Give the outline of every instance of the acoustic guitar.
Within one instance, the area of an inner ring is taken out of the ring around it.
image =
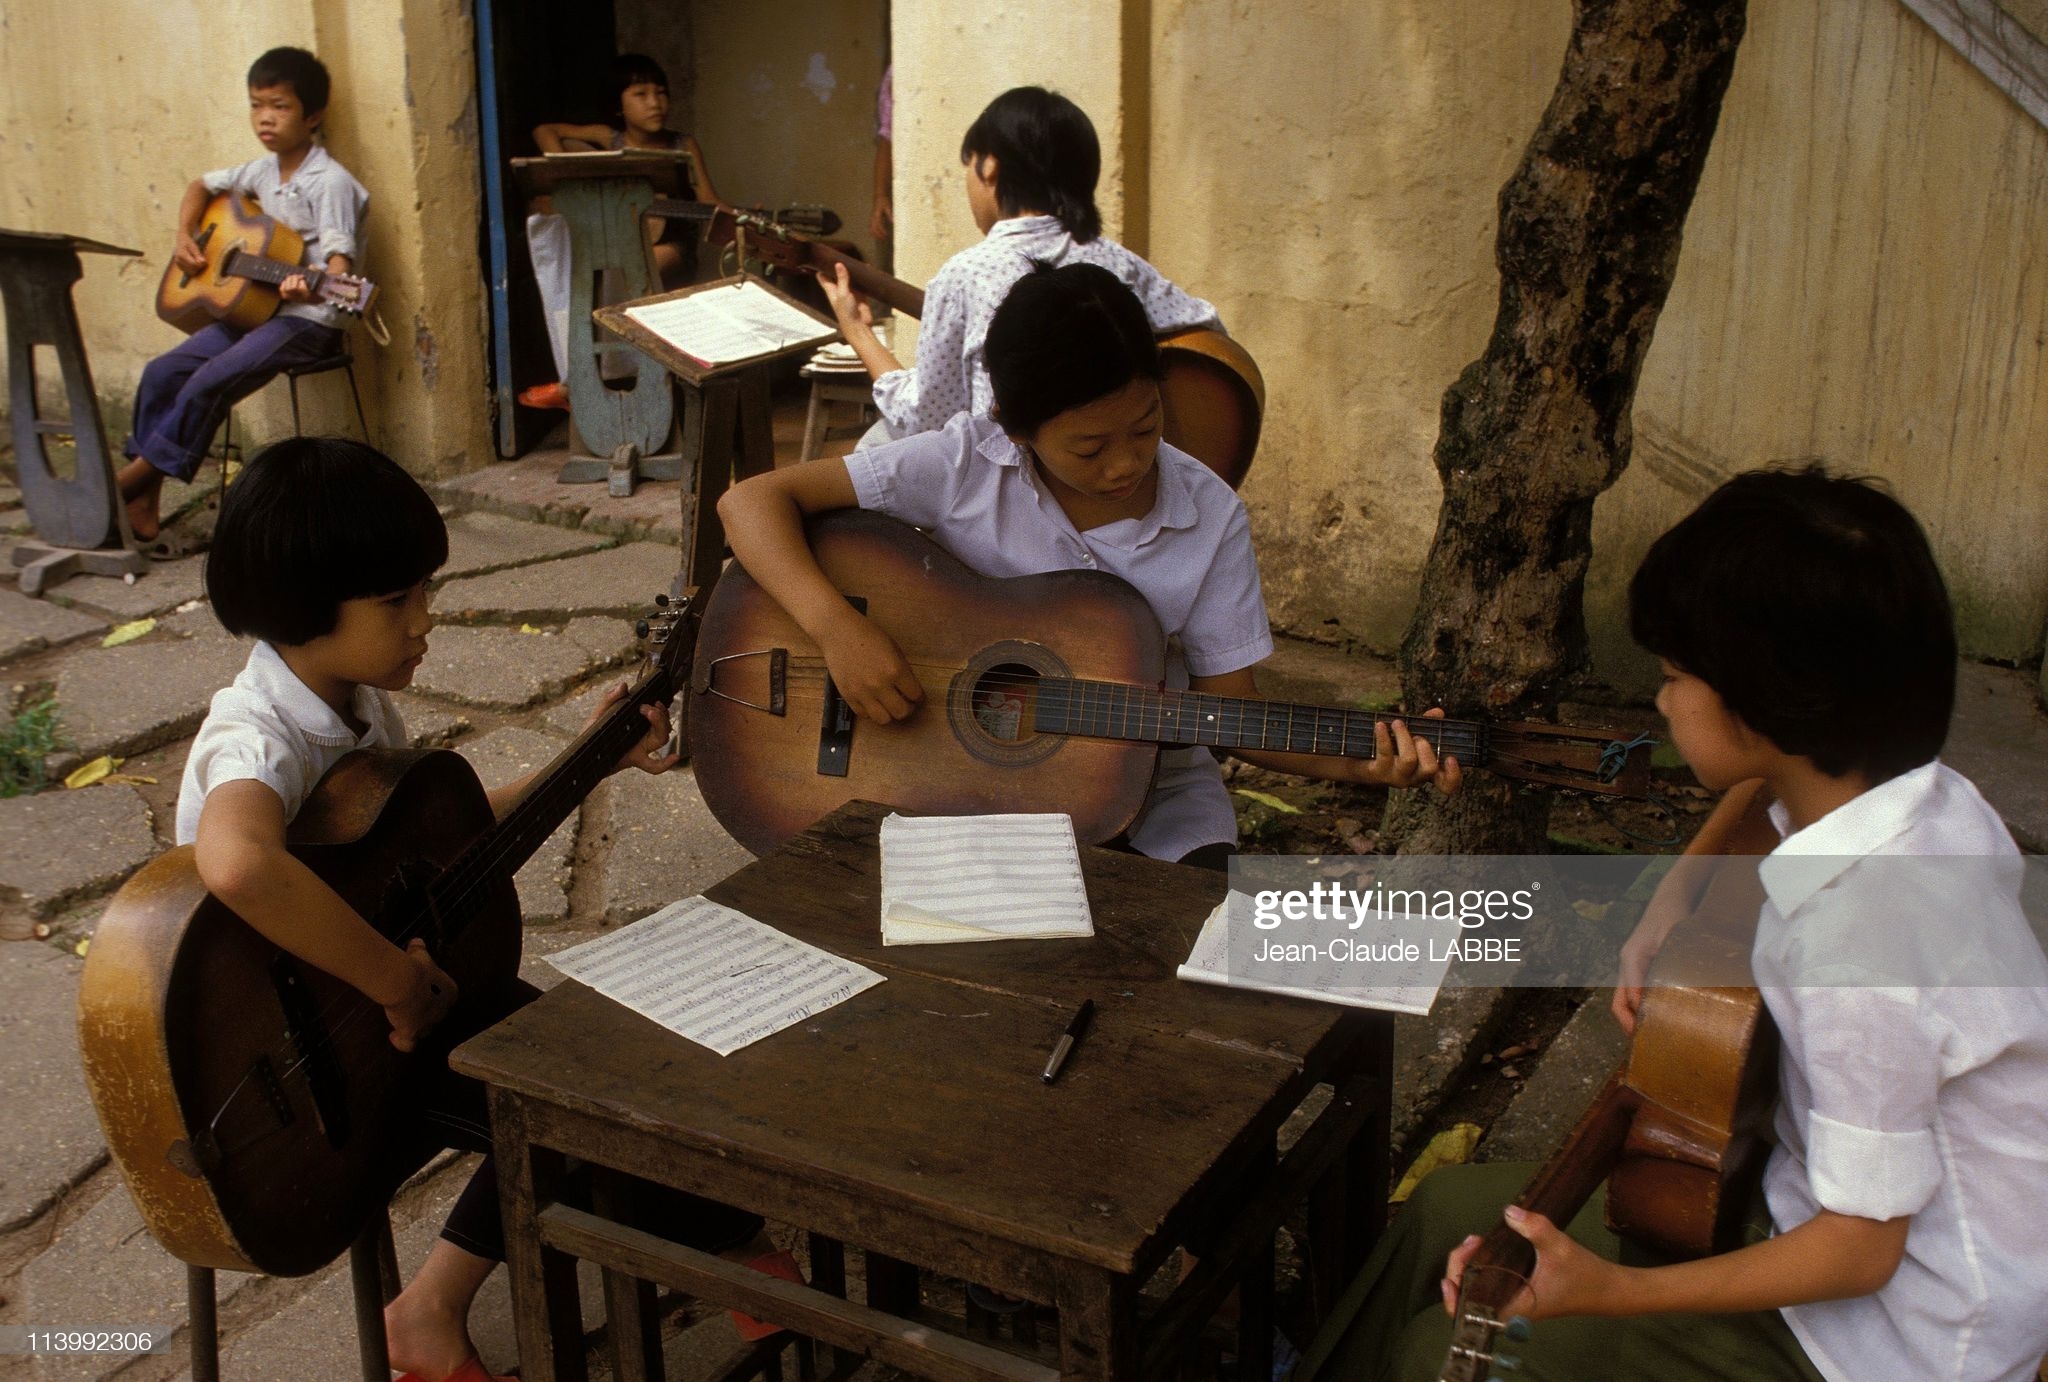
[[[123,885],[94,936],[79,995],[81,1051],[87,1082],[112,1153],[151,1232],[171,1254],[190,1264],[287,1276],[316,1271],[347,1247],[434,1149],[419,1145],[416,1092],[432,1057],[396,1051],[382,1009],[357,990],[278,948],[207,893],[188,845],[162,854]],[[465,993],[487,994],[517,973],[522,925],[512,875],[647,729],[640,707],[670,700],[685,662],[693,616],[686,603],[653,620],[658,654],[652,671],[622,703],[560,754],[500,822],[468,762],[451,751],[360,750],[343,757],[323,778],[290,826],[288,848],[396,945],[418,938]]]
[[[1779,842],[1766,814],[1768,795],[1758,790],[1721,840],[1699,840],[1688,854],[1724,854],[1692,915],[1671,931],[1653,966],[1630,1055],[1616,1070],[1571,1135],[1515,1201],[1565,1226],[1603,1181],[1608,1182],[1607,1222],[1614,1231],[1676,1258],[1694,1258],[1740,1246],[1742,1216],[1762,1169],[1766,1129],[1776,1091],[1777,1038],[1753,979],[1749,956],[1764,895],[1755,864]],[[1528,1321],[1504,1317],[1536,1264],[1531,1244],[1503,1224],[1491,1229],[1471,1259],[1440,1382],[1481,1382],[1515,1366],[1496,1341],[1529,1337]]]
[[[245,331],[271,318],[283,301],[277,289],[293,274],[303,275],[318,304],[361,317],[375,301],[377,286],[360,277],[302,265],[306,244],[297,232],[259,211],[253,200],[223,192],[210,201],[193,236],[207,262],[198,272],[186,272],[174,260],[167,267],[157,293],[157,313],[161,319],[191,335],[218,320]]]
[[[1161,385],[1165,439],[1210,467],[1234,489],[1242,483],[1256,453],[1265,402],[1265,386],[1256,362],[1240,344],[1220,332],[1205,328],[1190,328],[1161,336],[1159,343],[1165,374]],[[744,242],[744,255],[789,271],[831,273],[835,265],[844,264],[855,289],[911,317],[922,317],[924,291],[757,212],[713,217],[707,238],[718,244]]]
[[[898,642],[926,690],[926,703],[910,718],[887,725],[856,720],[832,684],[815,644],[737,563],[726,569],[706,608],[688,700],[692,759],[706,802],[725,829],[754,852],[763,854],[850,799],[868,798],[935,813],[1065,811],[1084,843],[1111,839],[1135,818],[1150,789],[1161,745],[1201,745],[1371,757],[1374,725],[1392,714],[1164,690],[1165,641],[1156,617],[1138,590],[1106,572],[1075,570],[1006,579],[983,578],[915,529],[880,514],[850,509],[819,516],[807,526],[812,549],[831,582]],[[1408,720],[1410,731],[1466,765],[1529,781],[1610,794],[1646,794],[1649,740],[1622,741],[1602,730],[1419,717]]]

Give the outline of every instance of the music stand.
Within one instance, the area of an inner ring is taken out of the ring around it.
[[[642,224],[656,200],[672,196],[690,159],[684,151],[613,150],[553,154],[510,161],[529,197],[548,193],[569,227],[571,272],[569,322],[590,322],[600,274],[615,275],[624,299],[638,300],[660,290]],[[682,453],[664,451],[675,421],[673,397],[664,369],[629,344],[573,334],[566,347],[572,443],[580,443],[584,454],[573,453],[557,477],[560,484],[610,482],[614,495],[628,496],[638,479],[680,479]],[[627,387],[606,384],[602,366],[621,355],[632,362],[635,376]]]
[[[0,229],[0,297],[4,297],[13,438],[23,502],[39,540],[20,543],[12,550],[21,592],[32,597],[73,574],[140,575],[149,568],[144,555],[135,549],[120,496],[70,288],[82,275],[80,251],[138,257],[142,252],[69,235]],[[40,344],[53,349],[65,385],[66,415],[60,418],[41,415],[33,349]],[[75,448],[71,478],[59,478],[49,459],[48,438],[69,435]]]
[[[593,313],[596,323],[661,364],[678,380],[684,391],[683,455],[695,458],[694,474],[682,484],[683,586],[705,585],[718,568],[725,554],[724,532],[716,513],[717,497],[734,481],[774,468],[769,367],[776,361],[809,351],[837,336],[836,322],[754,275],[743,273],[633,302],[602,308]],[[646,307],[750,282],[820,325],[817,336],[710,367],[626,314],[629,309]]]

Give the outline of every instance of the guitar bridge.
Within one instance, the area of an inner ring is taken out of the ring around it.
[[[340,1147],[348,1141],[352,1128],[346,1098],[346,1083],[316,1000],[289,956],[280,954],[273,962],[272,975],[290,1041],[299,1054],[294,1068],[303,1070],[321,1129],[331,1146]]]
[[[787,712],[787,687],[788,653],[784,648],[773,649],[731,654],[712,659],[693,677],[692,688],[697,695],[708,695],[750,709],[762,711],[780,717]],[[715,685],[719,670],[724,664],[762,657],[769,658],[767,700],[765,704],[749,700],[720,689]]]

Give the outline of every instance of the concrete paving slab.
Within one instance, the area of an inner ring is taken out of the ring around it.
[[[680,566],[677,548],[660,543],[629,543],[616,548],[448,582],[435,595],[433,607],[437,617],[475,621],[505,622],[558,620],[566,615],[612,614],[637,618],[652,609],[656,595],[665,595]]]
[[[1611,990],[1594,990],[1539,1056],[1533,1073],[1488,1130],[1476,1153],[1479,1161],[1546,1161],[1584,1114],[1592,1098],[1627,1053],[1630,1042],[1610,1012]]]
[[[534,520],[620,537],[647,537],[676,542],[680,532],[680,485],[676,482],[643,482],[629,498],[612,499],[603,485],[560,485],[555,479],[569,453],[558,446],[541,448],[514,462],[492,465],[440,484],[437,491],[459,505],[492,511],[525,520]]]
[[[448,519],[449,558],[438,574],[443,583],[455,578],[478,575],[540,561],[591,552],[612,545],[610,536],[521,520],[499,514],[478,511],[458,514]]]
[[[0,589],[0,663],[104,631],[110,626],[110,620],[67,608],[46,599],[26,597],[14,590]]]
[[[346,1259],[310,1280],[307,1289],[284,1308],[240,1334],[222,1350],[222,1377],[256,1379],[321,1379],[357,1376],[357,1349],[349,1273]],[[408,1194],[402,1198],[401,1216],[394,1217],[394,1237],[401,1279],[410,1282],[427,1256],[454,1201],[474,1168],[475,1158],[465,1156],[434,1176],[422,1194]],[[486,1281],[469,1315],[471,1336],[488,1371],[501,1374],[518,1362],[507,1272],[498,1269]],[[602,1281],[595,1267],[586,1263],[579,1266],[579,1283],[587,1330],[602,1322]]]
[[[528,925],[549,923],[568,916],[572,867],[580,809],[573,810],[514,877],[523,919]],[[487,789],[494,788],[541,769],[567,744],[565,740],[531,729],[503,728],[464,743],[458,751],[471,762]]]
[[[205,561],[203,554],[168,562],[150,562],[148,570],[131,584],[117,577],[84,575],[73,576],[49,592],[49,599],[66,606],[104,613],[119,623],[165,613],[204,597],[202,580]]]
[[[25,535],[31,532],[33,526],[25,511],[19,508],[0,510],[0,532],[15,535]]]
[[[612,845],[604,882],[605,919],[612,926],[630,922],[676,899],[696,894],[752,860],[754,856],[726,833],[711,815],[691,770],[684,766],[657,777],[638,772],[620,773],[609,780],[609,814],[605,831]]]
[[[0,800],[0,892],[11,892],[31,915],[44,918],[72,902],[113,888],[153,855],[157,849],[148,806],[134,788],[124,784],[101,784],[76,790],[58,787],[33,795]]]
[[[89,1211],[68,1226],[21,1272],[22,1312],[30,1321],[59,1320],[82,1327],[176,1330],[187,1322],[187,1269],[152,1238],[124,1183],[115,1175],[109,1190]],[[116,1372],[129,1358],[109,1355],[46,1355],[36,1358],[38,1382],[92,1382]],[[222,1308],[259,1276],[223,1271],[216,1274],[216,1299]]]
[[[638,643],[629,624],[617,619],[578,618],[562,628],[527,634],[514,629],[444,626],[432,633],[428,656],[414,677],[415,692],[463,705],[511,710],[525,708],[559,695],[594,672],[630,659]]]
[[[194,734],[215,693],[233,680],[247,659],[247,646],[223,633],[206,608],[161,618],[156,632],[141,641],[110,649],[92,647],[65,656],[55,680],[62,725],[77,754],[86,758],[105,753],[125,755]]]
[[[0,942],[0,1107],[10,1111],[0,1122],[0,1234],[22,1226],[50,1209],[66,1191],[81,1183],[107,1156],[84,1080],[77,1047],[76,993],[83,962],[39,941]]]
[[[2023,850],[2048,853],[2048,715],[2043,714],[2035,677],[2023,671],[1967,662],[1959,667],[1956,708],[1942,759],[1975,782],[1988,801],[1998,810]]]
[[[472,720],[461,712],[410,693],[401,692],[394,695],[394,700],[414,747],[443,747],[473,728]]]
[[[0,482],[0,509],[10,509],[21,506],[21,493],[14,485]]]

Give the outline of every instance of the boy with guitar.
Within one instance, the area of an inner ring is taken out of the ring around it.
[[[1759,868],[1764,897],[1749,959],[1780,1043],[1775,1134],[1746,1246],[1693,1261],[1663,1262],[1603,1231],[1597,1205],[1564,1227],[1512,1204],[1504,1222],[1535,1249],[1534,1275],[1504,1311],[1540,1321],[1519,1352],[1523,1376],[1544,1379],[1801,1379],[1946,1378],[1964,1382],[2031,1382],[2048,1346],[2048,1240],[2034,1220],[2048,1196],[2048,965],[2019,904],[2017,851],[1998,816],[1969,781],[1937,760],[1953,708],[1957,647],[1946,590],[1919,524],[1885,493],[1814,469],[1748,473],[1728,482],[1653,546],[1631,584],[1632,632],[1664,665],[1658,707],[1702,784],[1728,793],[1702,839],[1724,834],[1764,791],[1779,840]],[[1366,1269],[1364,1310],[1321,1377],[1487,1377],[1485,1360],[1446,1355],[1459,1285],[1482,1241],[1457,1235],[1494,1219],[1531,1167],[1456,1167],[1427,1178]],[[1702,880],[1686,861],[1667,879],[1624,951],[1615,1014],[1634,1035],[1651,960],[1695,902]]]
[[[277,292],[285,301],[271,318],[244,332],[217,320],[145,366],[136,396],[133,429],[123,448],[130,461],[117,474],[132,533],[145,544],[158,538],[158,500],[164,476],[190,479],[231,407],[289,367],[333,356],[341,349],[343,313],[317,302],[303,275],[286,277]],[[206,269],[206,255],[192,237],[210,200],[224,193],[254,198],[264,213],[297,232],[305,242],[304,265],[347,274],[359,251],[361,221],[368,201],[366,190],[316,141],[329,103],[330,75],[316,56],[302,49],[282,46],[260,55],[246,74],[251,125],[266,154],[256,160],[204,174],[187,185],[179,210],[173,265],[189,275]]]

